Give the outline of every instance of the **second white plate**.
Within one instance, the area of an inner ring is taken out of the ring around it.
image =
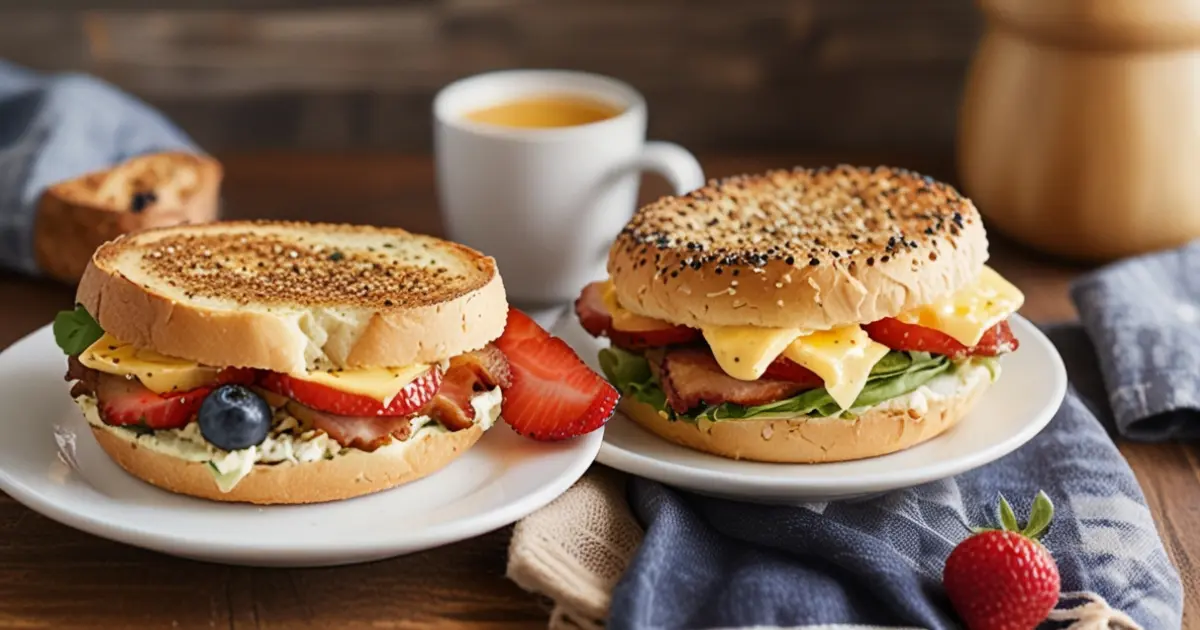
[[[614,468],[700,493],[736,499],[770,503],[792,503],[860,498],[949,477],[992,462],[1024,444],[1045,427],[1059,407],[1065,395],[1067,380],[1064,365],[1054,346],[1036,327],[1020,316],[1013,316],[1011,326],[1020,343],[1020,350],[1002,359],[1003,372],[971,413],[953,428],[937,438],[907,450],[876,458],[827,464],[800,465],[737,461],[696,451],[663,440],[618,413],[607,425],[597,461]],[[573,313],[567,312],[559,321],[554,332],[565,339],[593,369],[599,371],[597,354],[608,342],[593,338],[581,329]]]

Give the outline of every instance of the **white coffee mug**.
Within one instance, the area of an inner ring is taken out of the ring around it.
[[[495,72],[463,79],[444,88],[434,100],[436,166],[440,203],[449,238],[496,258],[510,301],[519,305],[549,305],[574,300],[584,285],[605,275],[605,253],[635,208],[640,170],[662,174],[680,195],[704,185],[703,171],[695,157],[684,148],[667,142],[645,142],[647,109],[644,97],[629,85],[608,77],[572,71],[520,70]],[[477,110],[523,98],[554,95],[582,97],[613,105],[622,113],[597,122],[567,127],[507,127],[471,121],[466,115]]]

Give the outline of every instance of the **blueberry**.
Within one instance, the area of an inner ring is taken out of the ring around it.
[[[158,200],[154,191],[138,191],[132,196],[130,210],[135,214],[143,211]]]
[[[212,392],[205,398],[198,412],[198,420],[201,433],[205,439],[218,448],[231,451],[261,444],[269,433],[273,415],[271,408],[263,399],[247,388],[240,385],[223,385]]]

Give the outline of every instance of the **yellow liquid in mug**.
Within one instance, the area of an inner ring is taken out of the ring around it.
[[[602,121],[619,115],[623,110],[608,103],[584,97],[568,96],[536,96],[511,101],[470,112],[464,117],[469,121],[508,127],[531,128],[548,128],[578,126]]]

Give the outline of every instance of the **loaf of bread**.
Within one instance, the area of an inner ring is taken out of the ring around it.
[[[39,200],[34,232],[35,250],[38,264],[47,275],[66,282],[78,282],[95,249],[120,235],[149,228],[212,221],[218,218],[219,191],[223,173],[221,165],[212,158],[186,152],[161,152],[134,157],[109,169],[86,174],[48,187]]]

